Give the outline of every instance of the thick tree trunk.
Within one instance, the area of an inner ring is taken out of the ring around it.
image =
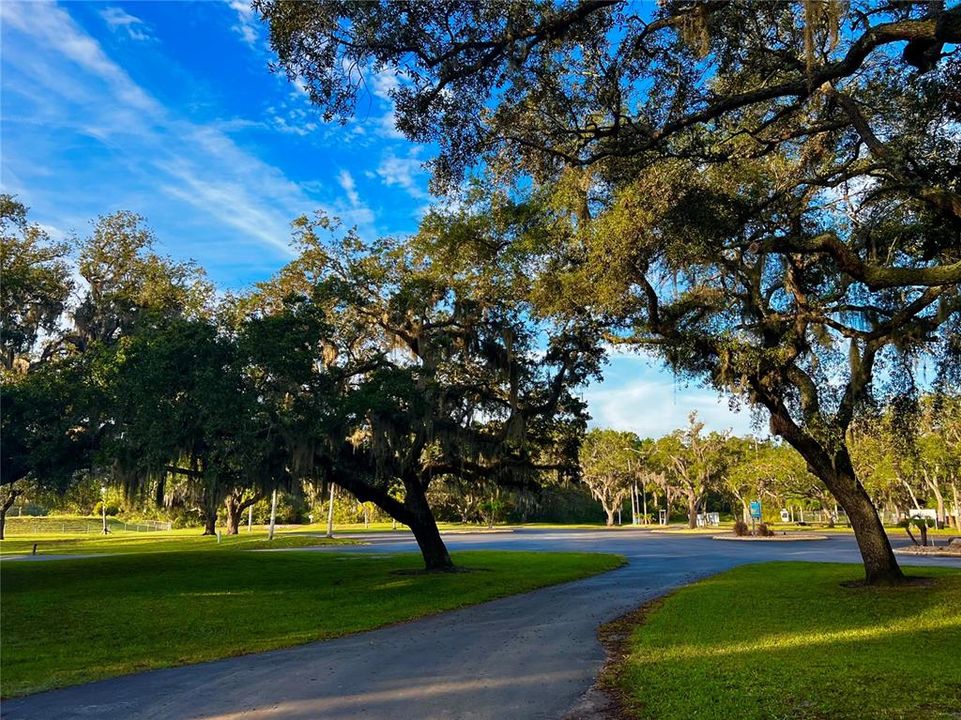
[[[5,521],[6,515],[9,509],[20,494],[20,491],[10,488],[7,496],[0,507],[0,540],[5,539]]]
[[[235,535],[239,534],[239,527],[244,511],[260,500],[264,496],[259,494],[243,499],[243,494],[231,493],[226,497],[224,502],[226,510],[227,520],[227,524],[226,535]]]
[[[403,520],[409,526],[415,537],[424,560],[426,570],[448,572],[453,570],[454,566],[447,549],[440,535],[435,519],[427,501],[423,488],[418,481],[411,481],[405,484],[405,497],[404,506],[410,513],[410,518]]]
[[[225,499],[226,517],[226,535],[235,535],[239,534],[239,525],[242,512],[240,509],[240,504],[232,495]]]
[[[614,525],[614,517],[615,511],[613,508],[609,508],[605,504],[604,509],[607,517],[606,522],[606,526],[610,527]]]
[[[697,498],[692,494],[688,494],[688,510],[689,528],[694,530],[697,526],[696,524],[697,508]]]
[[[900,584],[906,581],[899,566],[877,511],[863,486],[858,482],[846,447],[840,446],[832,458],[818,442],[799,428],[793,421],[785,408],[768,408],[772,410],[771,428],[774,433],[781,436],[798,451],[807,463],[810,471],[821,480],[847,514],[862,556],[866,584]]]
[[[826,477],[819,473],[819,477],[832,492],[840,505],[845,511],[852,527],[861,553],[865,571],[865,580],[867,584],[899,584],[904,582],[905,578],[898,564],[889,540],[877,512],[866,491],[851,473],[828,473]]]
[[[372,501],[394,519],[408,526],[414,534],[423,557],[426,569],[430,571],[452,571],[454,566],[437,527],[432,511],[426,497],[426,490],[416,473],[412,472],[402,479],[405,490],[405,498],[402,502],[392,496],[382,488],[370,485],[366,480],[370,472],[368,466],[357,463],[357,454],[353,446],[346,445],[349,449],[343,454],[344,461],[338,466],[337,481],[340,486],[350,492],[362,502]],[[320,456],[320,466],[333,477],[333,465],[327,458]],[[359,467],[355,472],[351,467]]]
[[[216,512],[208,512],[204,515],[204,530],[202,535],[207,536],[216,534],[216,518],[217,520]]]

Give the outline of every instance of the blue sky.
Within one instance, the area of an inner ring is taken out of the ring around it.
[[[355,119],[346,125],[325,124],[297,85],[266,69],[271,58],[265,30],[245,2],[23,3],[6,1],[0,4],[0,144],[0,185],[31,207],[31,217],[58,239],[87,232],[91,218],[123,208],[145,215],[165,254],[197,261],[219,287],[237,289],[269,276],[290,258],[289,221],[319,208],[356,226],[367,237],[411,232],[431,200],[423,165],[432,148],[409,143],[396,132],[388,92],[395,81],[391,75],[370,75]],[[683,387],[642,357],[619,355],[611,359],[604,382],[585,391],[596,423],[656,436],[683,424],[692,408],[714,429],[750,430],[749,413],[733,414],[713,392]]]

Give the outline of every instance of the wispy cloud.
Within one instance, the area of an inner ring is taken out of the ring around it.
[[[236,14],[237,22],[229,28],[238,34],[244,42],[252,48],[256,48],[260,39],[260,24],[254,11],[249,2],[242,0],[226,0],[226,2]]]
[[[145,22],[139,18],[118,7],[108,7],[100,11],[100,15],[111,30],[116,33],[124,32],[130,39],[138,41],[146,41],[154,39],[150,33],[149,28]]]
[[[343,168],[338,174],[338,182],[347,197],[348,205],[346,209],[340,207],[340,213],[343,219],[349,223],[357,226],[369,236],[373,236],[378,234],[374,226],[374,213],[362,200],[357,189],[356,183],[351,173]]]
[[[421,200],[427,199],[429,195],[424,188],[423,182],[426,176],[422,161],[416,157],[416,151],[407,157],[397,157],[392,149],[387,151],[375,172],[386,186],[397,186],[403,189],[413,198]]]
[[[353,177],[349,171],[345,170],[341,170],[338,175],[338,181],[347,196],[350,204],[356,206],[361,204],[359,195],[356,189],[356,184]]]
[[[245,44],[254,49],[259,49],[260,31],[260,22],[250,3],[243,0],[226,0],[227,4],[236,13],[236,22],[231,28],[241,39]]]
[[[36,136],[35,125],[68,128],[78,143],[93,137],[98,145],[88,152],[88,174],[101,159],[114,175],[122,175],[131,195],[139,192],[145,203],[157,207],[157,190],[173,200],[171,224],[175,223],[177,203],[188,205],[221,229],[216,240],[223,244],[242,242],[254,243],[283,254],[288,253],[289,222],[293,218],[322,204],[280,171],[244,149],[215,125],[199,125],[174,113],[134,82],[120,66],[111,60],[97,42],[80,28],[63,8],[48,4],[0,4],[0,16],[5,26],[4,49],[5,89],[23,103],[23,119],[3,117],[8,130],[20,122],[30,137]],[[4,160],[13,176],[25,166],[33,174],[37,155],[18,157],[10,144]]]
[[[696,411],[709,430],[724,431],[730,429],[739,434],[751,434],[766,429],[754,427],[752,413],[746,408],[736,412],[729,406],[727,399],[708,389],[697,387],[688,387],[680,382],[674,382],[668,373],[653,366],[650,359],[637,355],[620,354],[612,358],[605,372],[605,381],[588,388],[584,393],[592,418],[591,425],[635,432],[642,437],[657,437],[687,424],[689,413]]]

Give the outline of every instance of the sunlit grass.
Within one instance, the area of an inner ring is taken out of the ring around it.
[[[479,572],[432,574],[410,573],[424,566],[419,554],[376,556],[297,552],[284,553],[192,552],[182,553],[130,554],[80,560],[53,560],[45,562],[4,562],[0,568],[0,599],[2,606],[0,689],[5,697],[139,671],[277,648],[347,634],[595,574],[619,566],[624,559],[613,555],[574,553],[468,552],[453,554],[456,564]]]
[[[629,654],[617,670],[617,682],[626,692],[631,708],[638,718],[736,718],[743,720],[790,718],[817,720],[858,718],[897,719],[912,717],[956,719],[961,708],[961,572],[938,568],[911,568],[912,574],[933,579],[931,584],[896,588],[844,587],[841,582],[859,577],[860,566],[804,563],[774,563],[739,568],[680,590],[651,611],[630,639]]]
[[[222,535],[218,543],[217,536],[202,536],[197,529],[135,533],[131,532],[104,535],[76,534],[47,534],[9,537],[0,542],[0,555],[19,555],[32,553],[35,543],[39,555],[174,552],[271,549],[305,547],[336,543],[352,544],[350,540],[331,540],[318,536],[277,533],[273,541],[268,541],[266,531],[260,528],[249,533],[245,530],[234,536]]]

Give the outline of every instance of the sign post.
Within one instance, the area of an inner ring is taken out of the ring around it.
[[[761,507],[761,502],[758,500],[753,500],[750,504],[750,513],[752,521],[752,534],[756,526],[755,525],[756,521],[760,520],[762,516]]]

